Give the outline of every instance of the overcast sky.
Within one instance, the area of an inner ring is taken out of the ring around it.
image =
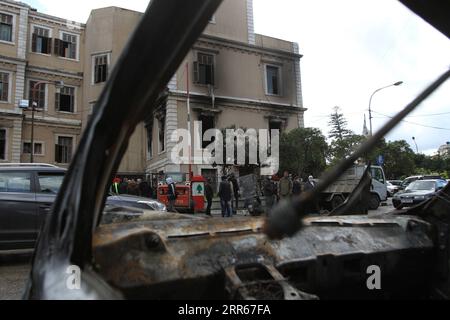
[[[356,133],[362,133],[364,116],[367,112],[370,96],[378,88],[403,80],[403,86],[386,89],[375,95],[372,105],[374,112],[373,126],[375,130],[388,120],[385,116],[393,115],[409,103],[430,83],[450,66],[450,43],[448,39],[395,0],[254,0],[255,32],[299,43],[301,52],[304,56],[301,63],[302,71],[304,106],[309,109],[306,115],[306,126],[321,128],[324,134],[328,134],[328,116],[335,106],[339,106],[349,122],[349,127]],[[450,83],[448,82],[423,104],[411,117],[388,136],[388,140],[405,139],[415,148],[411,137],[415,137],[420,151],[431,155],[441,145],[450,140]],[[136,10],[145,11],[148,0],[80,0],[71,3],[59,0],[23,0],[42,12],[85,23],[91,9],[114,5]],[[430,128],[426,126],[436,127],[441,129]]]

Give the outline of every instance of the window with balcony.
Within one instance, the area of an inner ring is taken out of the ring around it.
[[[50,29],[35,26],[33,29],[32,40],[32,52],[36,53],[47,54],[51,54],[52,40],[50,34]]]
[[[98,55],[93,57],[93,83],[96,84],[106,82],[108,74],[109,57],[108,54],[101,54],[103,55]]]
[[[0,160],[6,160],[6,129],[0,129]]]
[[[271,95],[281,95],[281,84],[280,67],[276,66],[268,65],[266,65],[266,94]]]
[[[9,84],[10,80],[9,77],[9,73],[0,72],[0,101],[4,102],[8,102],[9,100]]]
[[[202,53],[198,53],[197,61],[194,64],[194,82],[198,84],[205,85],[215,85],[214,62],[214,55]]]
[[[61,39],[55,39],[55,50],[54,50],[56,55],[62,57],[76,60],[78,57],[78,35],[69,34],[69,33],[62,32],[61,35]]]
[[[55,146],[55,161],[56,163],[67,164],[72,160],[73,144],[73,137],[62,136],[58,136],[57,139],[57,143]]]
[[[34,89],[33,89],[37,81],[30,81],[29,84],[29,100],[33,101],[33,106],[36,108],[40,109],[44,109],[46,104],[46,84],[42,83],[39,85]],[[32,92],[35,90],[35,93]]]
[[[55,110],[58,111],[63,112],[74,113],[75,105],[75,88],[73,87],[64,87],[59,91],[61,92],[55,94]]]
[[[1,41],[12,42],[13,28],[13,16],[11,15],[0,13],[0,39]]]

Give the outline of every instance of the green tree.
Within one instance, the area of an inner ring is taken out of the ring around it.
[[[383,147],[378,150],[379,155],[383,155],[384,159],[384,167],[385,173],[388,179],[397,179],[406,177],[414,174],[415,170],[415,155],[413,151],[405,140],[399,140],[385,143]]]
[[[422,154],[416,154],[414,158],[415,165],[417,174],[424,174],[422,175],[431,174],[439,174],[445,178],[449,179],[450,175],[450,159],[441,157],[439,155],[435,156],[429,156]]]
[[[347,121],[342,113],[340,113],[340,108],[335,106],[334,111],[330,116],[329,127],[330,125],[329,137],[331,141],[329,149],[328,158],[331,166],[335,165],[345,158],[351,155],[359,146],[364,140],[365,142],[365,137],[361,135],[357,135],[347,128]]]
[[[328,123],[331,128],[329,134],[329,138],[333,140],[341,141],[345,139],[347,137],[354,134],[353,133],[353,132],[347,128],[348,123],[344,116],[340,111],[340,107],[335,107],[334,110],[335,112],[330,115],[330,119],[329,123]]]
[[[366,141],[366,138],[361,135],[351,134],[346,136],[341,140],[338,139],[331,141],[328,156],[331,166],[335,165],[343,159],[348,157],[357,150],[360,145]]]
[[[318,176],[323,172],[326,167],[326,158],[328,147],[325,137],[319,129],[311,128],[299,128],[286,133],[282,134],[280,140],[280,168],[281,172],[286,170],[294,174],[297,174],[302,177],[310,175]]]

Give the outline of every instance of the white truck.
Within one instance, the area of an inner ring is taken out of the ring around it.
[[[367,168],[367,165],[355,165],[349,169],[337,180],[322,193],[320,201],[323,208],[330,210],[332,210],[341,205],[354,190],[357,186]],[[386,180],[383,168],[379,166],[371,166],[371,173],[372,178],[371,195],[369,203],[369,210],[377,210],[382,202],[387,201],[387,180]]]

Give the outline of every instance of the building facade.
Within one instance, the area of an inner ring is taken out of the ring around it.
[[[0,162],[30,162],[31,151],[34,155],[34,162],[54,163],[66,167],[70,161],[80,137],[83,108],[83,63],[81,54],[84,50],[84,25],[74,24],[62,19],[40,13],[25,4],[13,1],[0,1],[0,146]],[[35,103],[34,146],[31,146],[32,112],[20,108],[20,100],[31,100],[33,94]],[[56,89],[56,81],[64,81],[64,87]]]
[[[260,35],[254,33],[252,0],[225,0],[168,85],[169,96],[166,104],[153,109],[137,128],[131,139],[128,150],[119,169],[119,175],[148,175],[163,172],[189,172],[186,166],[171,163],[170,152],[177,142],[170,139],[174,131],[188,128],[187,95],[188,82],[192,122],[202,121],[201,134],[209,128],[241,128],[290,130],[304,126],[304,114],[306,110],[303,106],[299,46],[295,43]],[[74,23],[40,13],[25,4],[2,0],[0,4],[1,23],[0,32],[0,99],[0,161],[16,162],[29,160],[31,129],[30,112],[19,108],[20,100],[31,98],[34,93],[38,109],[34,126],[34,161],[63,165],[69,162],[84,127],[95,108],[95,104],[130,35],[140,20],[142,13],[114,7],[93,10],[86,24]],[[218,175],[218,169],[211,166],[198,165],[193,167],[194,173],[213,177]],[[64,81],[64,87],[59,90],[53,85],[57,80]],[[31,89],[38,81],[47,81],[35,91]]]

